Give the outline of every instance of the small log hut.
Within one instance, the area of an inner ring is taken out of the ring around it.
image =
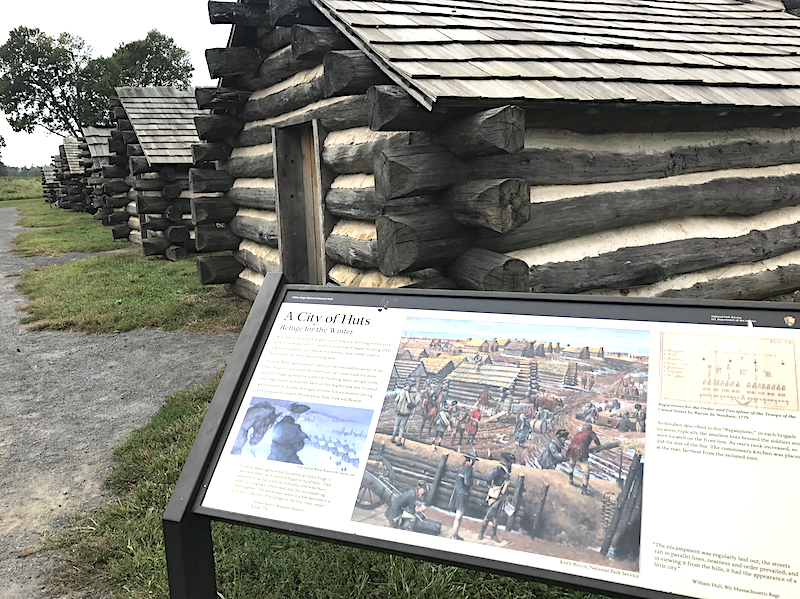
[[[59,149],[59,159],[53,161],[56,168],[56,177],[60,184],[60,193],[56,205],[62,208],[80,212],[88,211],[86,192],[86,168],[84,161],[89,160],[90,156],[88,146],[82,138],[70,137],[63,137],[63,142]]]
[[[578,3],[528,0],[522,5],[464,0],[455,5],[445,0],[373,3],[348,0],[274,0],[243,3],[209,1],[210,22],[235,24],[228,47],[207,50],[210,75],[222,79],[221,87],[197,90],[198,105],[215,113],[198,119],[198,132],[205,141],[195,156],[218,161],[216,175],[204,170],[196,176],[213,180],[213,191],[226,192],[225,210],[237,210],[227,228],[240,242],[235,254],[210,266],[202,257],[198,269],[203,283],[237,282],[252,295],[266,271],[281,269],[291,282],[367,286],[446,286],[490,290],[746,299],[774,298],[800,287],[800,80],[800,19],[783,11],[779,2],[712,0],[695,9],[660,0],[632,6],[594,0]]]
[[[45,201],[51,204],[55,203],[60,198],[60,184],[57,178],[57,167],[55,163],[55,157],[52,157],[53,162],[49,165],[42,166],[42,184]]]
[[[192,164],[192,145],[199,143],[193,119],[203,113],[197,109],[193,91],[164,87],[139,88],[121,87],[116,89],[119,106],[112,105],[118,132],[113,135],[111,146],[117,153],[126,155],[126,166],[112,168],[114,178],[104,184],[106,191],[117,195],[113,208],[122,208],[129,218],[120,217],[121,222],[114,229],[114,238],[127,237],[133,241],[140,241],[145,255],[158,255],[174,261],[183,259],[196,251],[191,199],[200,196],[190,191],[189,169]]]
[[[103,221],[107,214],[106,210],[112,211],[106,207],[103,198],[103,185],[109,178],[105,176],[108,172],[110,152],[109,147],[109,141],[111,137],[111,128],[83,127],[82,132],[90,154],[90,162],[86,162],[86,172],[88,176],[86,193],[87,197],[87,202],[96,219]]]

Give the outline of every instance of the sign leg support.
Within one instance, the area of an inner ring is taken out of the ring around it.
[[[216,585],[214,559],[210,520],[187,512],[180,521],[163,520],[163,527],[170,594],[170,599],[218,599]]]

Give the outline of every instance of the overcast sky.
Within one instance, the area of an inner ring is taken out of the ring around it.
[[[202,0],[138,0],[132,5],[95,0],[76,2],[65,0],[42,0],[30,6],[23,2],[14,3],[4,8],[0,22],[0,45],[7,41],[9,31],[19,26],[36,27],[53,37],[64,31],[80,37],[93,48],[93,57],[110,55],[118,45],[143,38],[153,28],[173,38],[176,44],[189,52],[194,66],[193,85],[210,85],[214,83],[209,77],[204,55],[205,48],[225,47],[230,30],[229,25],[210,25],[206,2]],[[49,164],[51,155],[57,153],[61,139],[40,128],[33,134],[13,133],[4,115],[0,112],[0,135],[5,138],[7,146],[0,151],[5,164],[12,166],[24,166]]]

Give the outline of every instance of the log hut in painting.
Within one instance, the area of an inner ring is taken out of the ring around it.
[[[125,166],[110,167],[115,178],[103,185],[113,206],[120,215],[114,229],[114,238],[128,237],[132,241],[141,243],[145,255],[160,255],[174,261],[183,259],[195,251],[195,232],[191,213],[189,171],[192,162],[191,147],[199,141],[194,125],[194,117],[202,113],[196,106],[193,91],[166,87],[138,88],[116,88],[117,98],[112,101],[112,109],[117,122],[117,131],[113,132],[110,145],[118,156],[125,156]]]
[[[252,296],[266,271],[281,269],[291,282],[368,286],[442,286],[492,290],[756,299],[775,297],[800,288],[800,208],[798,151],[800,147],[800,19],[784,12],[779,2],[714,0],[696,9],[661,0],[633,6],[590,0],[577,11],[567,3],[527,0],[519,4],[495,4],[466,0],[457,7],[439,0],[369,3],[346,0],[273,0],[267,3],[209,2],[212,23],[234,23],[229,46],[206,51],[211,75],[222,79],[222,87],[196,90],[199,105],[215,114],[198,118],[199,136],[208,142],[195,149],[198,165],[217,160],[215,180],[235,215],[226,227],[240,242],[234,256],[198,266],[203,283],[236,282]]]

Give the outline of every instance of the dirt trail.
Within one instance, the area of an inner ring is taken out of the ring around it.
[[[146,424],[169,393],[208,377],[226,364],[237,336],[139,330],[121,334],[92,336],[79,333],[23,332],[17,310],[25,301],[13,288],[17,274],[32,266],[78,260],[90,255],[74,254],[53,258],[11,255],[11,239],[23,229],[12,224],[17,220],[16,208],[0,208],[0,410],[0,595],[5,599],[44,599],[43,576],[56,562],[57,556],[35,552],[20,558],[40,546],[42,533],[64,525],[70,514],[103,504],[110,499],[99,490],[112,465],[112,448],[125,440],[132,431]]]

